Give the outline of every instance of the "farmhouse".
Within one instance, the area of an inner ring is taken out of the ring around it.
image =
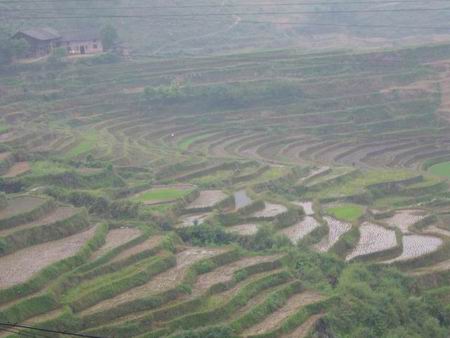
[[[28,43],[30,47],[27,56],[30,57],[38,57],[47,55],[55,48],[66,48],[68,55],[74,55],[95,54],[103,52],[103,47],[100,39],[96,33],[85,31],[80,31],[61,33],[51,28],[44,27],[42,28],[35,28],[18,32],[11,38],[18,39],[25,39]]]
[[[53,48],[58,47],[58,44],[62,36],[55,30],[50,28],[34,28],[27,30],[19,31],[11,38],[16,39],[23,39],[27,41],[29,45],[29,49],[27,55],[29,57],[38,57],[48,55]]]
[[[74,55],[95,54],[103,52],[103,47],[100,39],[96,33],[92,32],[82,32],[78,31],[64,34],[61,39],[60,46],[66,48],[69,55]]]

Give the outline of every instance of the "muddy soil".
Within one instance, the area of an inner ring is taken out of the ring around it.
[[[153,236],[141,243],[126,250],[122,252],[113,259],[112,262],[120,261],[127,258],[139,253],[143,251],[152,249],[160,245],[164,237],[162,236]]]
[[[261,218],[271,218],[281,214],[287,211],[287,209],[284,205],[276,204],[265,202],[265,206],[264,209],[258,211],[251,215],[254,217]]]
[[[227,196],[226,194],[219,190],[207,190],[205,191],[201,191],[199,197],[187,206],[187,209],[206,208],[212,207],[224,200]]]
[[[75,255],[79,250],[95,233],[96,227],[92,227],[84,232],[59,240],[37,245],[21,250],[9,255],[0,258],[0,288],[6,288],[26,281],[37,272],[49,265],[65,258]]]
[[[305,215],[310,216],[314,215],[313,204],[313,202],[308,201],[300,202],[294,201],[296,202],[290,202],[293,204],[302,207],[305,213]]]
[[[0,219],[4,219],[23,213],[29,212],[32,210],[45,203],[45,199],[36,197],[28,196],[22,196],[9,200],[6,208],[0,210]]]
[[[147,283],[127,291],[114,297],[101,302],[81,312],[82,315],[87,315],[109,308],[116,306],[123,303],[169,290],[177,286],[182,280],[191,265],[203,259],[217,255],[226,251],[224,248],[205,248],[191,247],[176,254],[177,266],[159,274]]]
[[[282,255],[274,255],[270,256],[260,256],[250,257],[244,258],[240,260],[218,268],[208,273],[200,275],[192,290],[193,290],[193,295],[197,295],[206,291],[210,287],[215,284],[228,281],[232,279],[234,272],[239,270],[259,263],[268,262],[272,262],[280,258]]]
[[[243,224],[227,227],[226,228],[225,232],[235,233],[244,236],[249,236],[254,235],[257,233],[258,229],[258,225],[253,223],[249,223],[247,224]]]
[[[141,230],[134,228],[120,228],[118,229],[114,229],[108,232],[105,240],[105,244],[96,251],[91,257],[92,261],[93,260],[103,255],[109,251],[136,238],[141,234]]]
[[[386,229],[381,226],[367,222],[360,226],[360,239],[358,243],[352,253],[347,256],[346,259],[348,261],[356,257],[361,255],[365,255],[378,252],[387,250],[392,248],[397,245],[395,231]]]
[[[31,167],[29,163],[27,162],[17,162],[11,167],[3,177],[8,178],[12,178],[18,176],[27,172],[31,170]]]
[[[439,249],[439,248],[443,243],[442,239],[437,237],[416,235],[409,235],[407,236],[403,236],[403,251],[401,255],[391,260],[385,261],[385,263],[388,263],[405,260],[416,258],[433,252]]]
[[[423,210],[401,210],[397,212],[391,217],[384,220],[389,226],[399,228],[403,234],[409,233],[409,227],[423,219],[426,216]]]
[[[302,325],[300,325],[297,329],[290,333],[282,336],[279,338],[302,338],[307,337],[319,319],[323,317],[323,314],[318,314],[312,316],[305,321]]]
[[[295,244],[302,239],[316,228],[320,226],[320,225],[313,217],[307,216],[304,220],[297,224],[293,226],[282,229],[280,232],[281,233],[285,235]]]
[[[329,227],[329,231],[328,236],[324,237],[319,243],[314,246],[315,249],[320,252],[327,252],[339,239],[343,235],[347,232],[351,230],[351,224],[339,221],[331,217],[323,217]]]
[[[175,226],[179,228],[190,227],[195,225],[199,225],[204,223],[206,219],[210,216],[210,213],[202,213],[200,214],[192,215],[188,215],[181,217],[181,223]]]
[[[321,295],[316,292],[310,291],[304,291],[291,297],[282,308],[278,309],[267,317],[261,322],[251,327],[243,332],[241,336],[249,336],[253,335],[262,334],[270,331],[277,328],[282,322],[301,308],[309,304],[315,303],[323,299]]]
[[[11,228],[3,230],[0,230],[0,236],[3,237],[8,235],[17,231],[45,225],[54,223],[60,221],[64,220],[74,215],[74,214],[80,210],[72,207],[59,207],[54,210],[42,218],[32,222],[27,223]]]

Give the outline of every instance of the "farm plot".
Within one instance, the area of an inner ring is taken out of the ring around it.
[[[287,208],[283,205],[266,202],[264,204],[264,209],[258,211],[252,214],[251,216],[257,218],[272,218],[277,216],[287,211]]]
[[[359,256],[363,256],[384,251],[395,247],[397,243],[395,231],[386,229],[381,226],[374,224],[366,222],[361,225],[360,230],[360,238],[358,243],[355,248],[346,258],[347,261]]]
[[[90,229],[75,235],[67,237],[63,239],[33,246],[0,258],[0,271],[2,272],[0,276],[0,288],[9,287],[26,281],[34,274],[45,267],[62,259],[75,255],[78,251],[95,233],[96,227]]]
[[[320,225],[315,218],[308,216],[303,220],[295,225],[283,229],[279,232],[286,236],[295,244],[315,229],[320,226]]]
[[[362,206],[354,204],[345,204],[326,209],[325,212],[340,220],[351,222],[358,220],[364,213],[364,209]]]
[[[206,191],[201,191],[199,197],[187,206],[186,210],[194,209],[207,208],[211,208],[213,207],[228,197],[227,196],[226,194],[219,190],[204,190]]]
[[[200,275],[197,280],[192,289],[193,295],[197,295],[208,290],[208,288],[215,284],[222,283],[232,280],[235,272],[241,269],[262,263],[273,262],[282,257],[279,255],[273,255],[271,256],[263,256],[247,257],[231,263],[220,267],[212,271],[205,274]]]
[[[4,208],[0,210],[0,220],[6,220],[10,218],[21,214],[26,213],[38,208],[43,205],[48,201],[44,198],[29,196],[21,196],[17,197],[8,200],[8,205]]]
[[[385,263],[389,263],[406,260],[413,259],[433,252],[439,249],[439,248],[443,243],[442,239],[437,237],[418,235],[407,235],[403,237],[403,251],[401,255],[391,260],[385,261]]]
[[[446,162],[444,162],[436,164],[430,167],[428,170],[431,174],[442,177],[450,178],[450,161]]]
[[[312,291],[305,291],[298,294],[291,296],[284,306],[274,312],[267,317],[259,323],[245,330],[241,335],[245,337],[261,334],[268,332],[275,329],[281,325],[283,321],[293,314],[301,308],[307,305],[321,301],[323,298],[319,293]]]
[[[197,225],[203,224],[205,221],[210,215],[210,213],[201,213],[199,214],[182,216],[180,220],[181,221],[176,227],[180,228],[189,227]]]
[[[116,306],[120,304],[163,292],[178,286],[187,272],[191,265],[203,259],[212,257],[227,251],[227,249],[221,248],[205,248],[191,247],[176,254],[176,266],[157,275],[147,283],[127,291],[114,297],[101,302],[81,312],[81,315],[86,316],[99,311]]]
[[[406,234],[409,233],[409,227],[420,221],[426,217],[424,210],[410,210],[401,210],[396,212],[394,216],[391,217],[384,220],[389,226],[400,229],[402,233]]]
[[[247,206],[251,204],[252,203],[252,199],[250,198],[245,190],[241,190],[234,193],[235,209],[238,210]]]
[[[152,236],[146,240],[141,243],[131,247],[121,252],[115,257],[113,258],[111,262],[115,262],[123,260],[140,253],[147,250],[151,250],[157,248],[161,243],[164,237],[165,236],[155,235],[157,236]]]
[[[310,216],[314,215],[315,211],[314,213],[313,206],[313,202],[307,201],[300,202],[296,201],[290,203],[302,207],[305,213],[305,215]]]
[[[193,190],[193,185],[175,185],[171,186],[153,188],[149,190],[142,192],[132,197],[132,200],[142,202],[146,205],[152,205],[173,202],[185,196]]]
[[[42,218],[32,222],[22,224],[9,229],[0,230],[0,236],[3,237],[11,234],[17,231],[28,229],[35,227],[42,226],[62,221],[69,218],[73,216],[81,210],[71,207],[58,207]]]
[[[318,315],[314,315],[309,318],[301,325],[295,330],[291,333],[284,335],[283,335],[279,338],[302,338],[307,337],[319,319],[323,317],[323,314],[316,314]]]
[[[17,162],[11,167],[9,169],[3,177],[6,178],[11,178],[16,177],[25,173],[31,170],[31,167],[29,163],[27,162]]]
[[[314,246],[315,249],[320,252],[327,252],[339,239],[343,235],[347,232],[351,230],[352,226],[348,223],[342,222],[338,220],[331,217],[323,217],[328,226],[329,230],[328,236],[324,237],[321,241]]]
[[[91,257],[93,260],[101,256],[111,250],[136,238],[141,234],[140,230],[135,228],[131,228],[123,227],[125,228],[114,229],[109,231],[105,239],[105,244],[96,251]]]
[[[225,229],[226,232],[233,233],[243,236],[251,236],[256,234],[258,230],[258,224],[252,223],[247,223],[245,224],[241,224],[233,226],[227,227]]]

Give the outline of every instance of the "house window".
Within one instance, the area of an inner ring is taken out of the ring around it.
[[[93,49],[97,49],[97,44],[93,44]]]

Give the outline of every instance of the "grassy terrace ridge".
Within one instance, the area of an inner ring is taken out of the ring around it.
[[[43,328],[109,337],[235,338],[249,336],[279,338],[307,336],[389,338],[424,337],[447,338],[450,332],[450,302],[448,291],[450,232],[450,189],[448,185],[450,150],[448,105],[450,44],[438,44],[407,48],[358,51],[344,50],[308,54],[298,49],[263,50],[196,57],[180,56],[124,59],[107,54],[94,57],[62,59],[55,65],[51,59],[0,67],[0,170],[2,175],[17,164],[26,163],[30,170],[0,180],[0,287],[4,277],[8,281],[0,291],[0,321],[34,325]],[[0,337],[21,338],[31,333],[25,329],[20,334],[6,333]],[[239,24],[229,32],[238,35]]]

